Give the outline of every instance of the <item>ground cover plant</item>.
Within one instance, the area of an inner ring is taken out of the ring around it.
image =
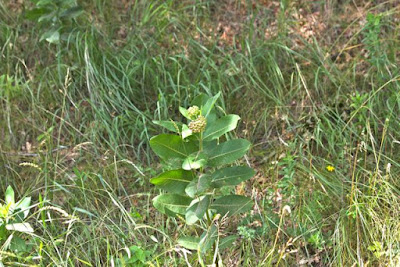
[[[72,0],[44,1],[2,0],[0,4],[0,239],[0,264],[7,266],[198,266],[210,264],[221,266],[398,266],[400,262],[400,186],[399,171],[400,119],[399,30],[400,13],[398,1],[255,1],[251,0],[193,1],[138,1]],[[246,200],[244,212],[220,210],[214,203],[232,195]],[[212,162],[212,153],[228,141],[240,147],[240,153],[229,159],[221,156],[221,162]],[[175,139],[189,148],[184,158],[167,155],[156,144],[174,144]],[[242,167],[247,173],[230,184],[218,184],[215,177],[225,171],[240,172]],[[184,208],[176,210],[165,204],[173,195],[186,199]],[[169,184],[171,174],[189,182]],[[204,136],[214,127],[218,134]]]
[[[237,237],[220,233],[222,220],[219,220],[221,216],[233,216],[251,210],[253,204],[251,199],[244,196],[225,193],[221,195],[221,187],[235,186],[246,180],[250,179],[255,173],[253,169],[247,166],[223,166],[234,162],[246,154],[250,147],[250,143],[244,139],[236,139],[220,142],[224,135],[236,128],[240,117],[235,114],[231,114],[218,118],[214,106],[220,94],[211,97],[200,95],[194,99],[193,105],[187,109],[179,107],[181,114],[191,122],[187,125],[172,121],[156,121],[156,123],[165,127],[171,131],[180,134],[161,134],[150,139],[150,146],[157,155],[164,160],[172,162],[168,165],[177,166],[172,170],[168,170],[150,180],[150,182],[170,193],[160,195],[153,199],[154,206],[160,211],[170,216],[174,216],[178,214],[184,215],[186,224],[192,225],[200,221],[199,227],[204,232],[199,236],[185,236],[178,239],[178,243],[185,248],[198,251],[198,260],[201,265],[205,265],[204,254],[214,248],[212,263],[223,261],[220,257],[217,261],[218,250],[229,246]],[[213,171],[206,171],[209,167]],[[220,235],[224,235],[223,239]]]

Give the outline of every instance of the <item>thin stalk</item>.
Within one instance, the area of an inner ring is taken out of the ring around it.
[[[203,132],[200,132],[199,148],[199,152],[202,152],[203,150]],[[201,169],[202,171],[202,168]]]

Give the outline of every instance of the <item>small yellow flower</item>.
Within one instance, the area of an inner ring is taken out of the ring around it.
[[[9,211],[12,203],[9,203],[5,205],[0,204],[0,218],[4,218],[4,219],[8,217]]]
[[[331,165],[327,165],[326,168],[327,171],[329,172],[333,172],[335,169],[335,167]]]

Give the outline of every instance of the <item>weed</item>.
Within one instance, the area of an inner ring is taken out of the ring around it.
[[[236,128],[240,117],[233,114],[226,115],[219,118],[214,108],[220,94],[209,98],[205,95],[200,95],[193,100],[193,106],[187,109],[179,107],[181,114],[189,121],[188,125],[172,121],[158,121],[157,124],[165,127],[169,130],[179,134],[162,134],[154,137],[149,141],[154,152],[164,161],[173,161],[172,165],[176,166],[173,170],[167,171],[149,180],[161,189],[166,190],[169,194],[162,194],[153,199],[154,206],[160,211],[170,216],[184,215],[186,224],[193,225],[199,221],[199,227],[203,232],[199,237],[185,236],[178,240],[178,244],[188,249],[197,250],[200,264],[205,266],[204,257],[209,253],[210,249],[214,248],[212,252],[213,256],[212,263],[216,263],[219,245],[226,242],[227,238],[233,243],[232,237],[225,237],[220,240],[220,232],[226,216],[234,216],[250,210],[253,205],[251,199],[243,196],[230,194],[221,196],[218,189],[225,186],[235,186],[246,180],[250,179],[254,174],[254,170],[246,166],[222,167],[239,159],[250,149],[250,143],[244,139],[235,139],[222,142],[226,134]]]
[[[51,1],[35,0],[34,3],[36,7],[26,13],[26,17],[31,20],[34,20],[41,24],[41,28],[45,28],[45,32],[40,36],[40,41],[45,40],[50,43],[55,44],[59,43],[61,41],[72,41],[76,36],[75,30],[77,25],[72,23],[75,18],[81,15],[83,11],[81,7],[77,5],[75,0],[61,0]]]

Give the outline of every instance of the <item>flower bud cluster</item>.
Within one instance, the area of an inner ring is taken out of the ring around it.
[[[200,109],[196,106],[193,106],[188,109],[188,115],[192,120],[189,124],[188,126],[190,130],[192,130],[193,133],[199,133],[204,131],[206,127],[207,122],[205,117],[201,115],[201,113]]]
[[[190,131],[191,129],[193,133],[197,133],[202,132],[205,130],[206,126],[206,118],[204,116],[200,115],[197,119],[190,122],[189,125],[188,124]]]
[[[189,107],[188,111],[188,115],[191,120],[193,120],[197,119],[197,117],[201,115],[201,112],[198,106],[191,106],[193,107]]]

